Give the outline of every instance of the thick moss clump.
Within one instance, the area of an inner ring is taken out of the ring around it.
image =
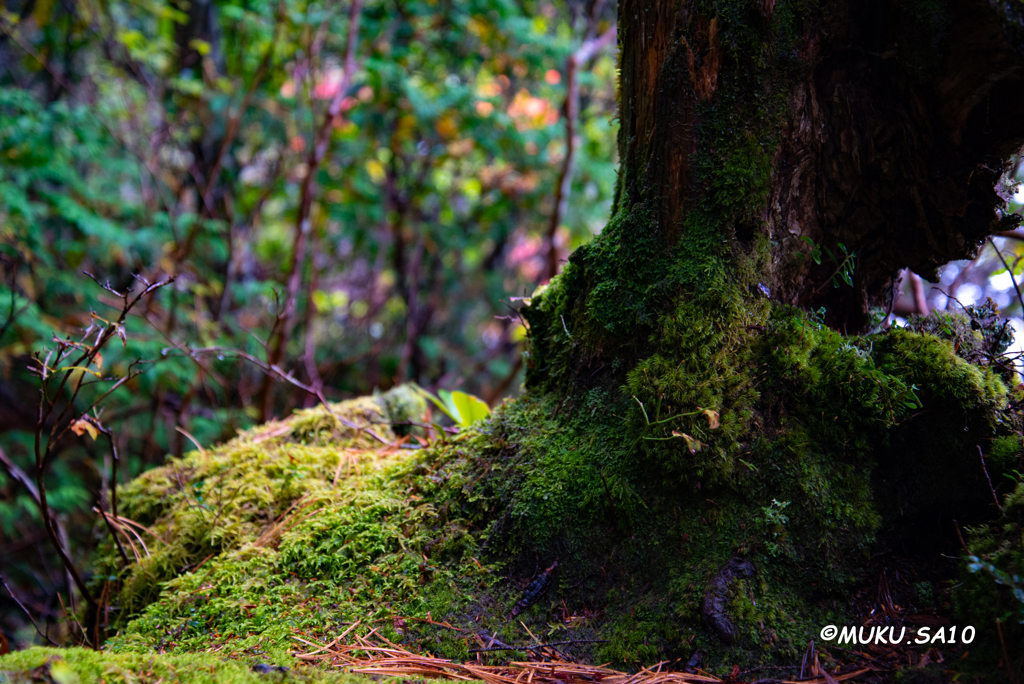
[[[488,542],[525,561],[518,570],[529,574],[531,551],[542,566],[556,558],[564,569],[560,587],[569,606],[589,604],[604,611],[606,624],[597,630],[615,644],[598,648],[597,659],[630,662],[702,652],[709,663],[784,658],[814,637],[813,627],[841,618],[849,589],[859,580],[880,532],[896,539],[919,534],[924,516],[983,517],[988,490],[978,477],[977,447],[989,450],[1019,427],[1000,368],[967,361],[977,348],[907,329],[862,338],[842,336],[811,315],[777,306],[757,325],[739,308],[699,306],[684,302],[658,327],[667,333],[645,341],[652,353],[627,374],[622,388],[608,380],[570,398],[547,395],[521,400],[498,415],[491,426],[501,447],[483,454],[481,480],[496,518]],[[755,570],[723,589],[725,618],[734,630],[716,628],[723,618],[704,609],[709,589],[732,558],[744,558]],[[970,327],[972,311],[943,321]]]
[[[484,501],[494,508],[476,512],[493,518],[487,546],[519,561],[509,568],[513,577],[528,577],[535,569],[559,560],[561,571],[551,595],[527,613],[530,618],[550,621],[561,612],[602,617],[592,622],[595,636],[609,640],[589,654],[596,660],[635,665],[663,658],[687,658],[699,648],[711,670],[728,670],[731,662],[751,662],[794,656],[812,634],[814,621],[836,618],[842,614],[837,585],[827,574],[797,569],[796,560],[821,554],[811,540],[803,531],[818,512],[791,503],[785,477],[761,477],[753,469],[737,471],[727,484],[679,483],[657,477],[658,470],[637,457],[636,440],[625,417],[633,400],[618,401],[612,393],[595,389],[570,417],[559,413],[556,398],[522,399],[498,412],[490,426],[491,444],[477,462]],[[756,566],[757,574],[724,587],[723,596],[734,631],[732,646],[723,645],[715,628],[706,625],[702,605],[709,584],[736,553]],[[784,446],[776,443],[750,458],[769,472],[794,460]],[[855,525],[862,511],[841,509],[835,501],[835,517]],[[816,457],[800,449],[798,467],[814,470]],[[846,493],[835,479],[825,482]]]
[[[99,560],[100,576],[120,581],[119,604],[121,619],[131,617],[158,597],[163,582],[199,566],[225,552],[248,546],[265,547],[269,542],[264,535],[281,536],[273,527],[303,497],[307,503],[331,496],[337,482],[353,474],[373,471],[378,464],[372,450],[382,444],[371,432],[388,442],[395,439],[389,423],[405,421],[424,412],[423,400],[411,404],[404,387],[378,398],[364,398],[336,405],[333,411],[354,427],[348,427],[322,408],[301,411],[287,421],[269,423],[250,431],[211,452],[193,452],[182,459],[171,459],[166,466],[147,472],[121,491],[119,515],[129,520],[121,539],[123,548],[137,561],[122,571],[122,560],[112,543],[107,545]],[[139,529],[149,533],[151,543],[137,542]]]
[[[451,446],[417,453],[399,447],[389,424],[418,419],[425,409],[422,399],[403,387],[377,398],[365,398],[333,406],[334,414],[357,428],[346,427],[322,407],[300,412],[288,420],[265,425],[213,450],[193,453],[140,477],[123,490],[121,514],[140,535],[123,540],[140,557],[123,569],[112,543],[105,548],[96,582],[109,582],[122,631],[107,644],[110,652],[189,652],[210,650],[254,660],[267,657],[289,663],[296,633],[314,638],[331,635],[344,623],[387,619],[380,632],[396,639],[424,632],[415,620],[465,611],[478,587],[491,587],[500,575],[474,558],[480,554],[467,522],[434,505],[432,496],[449,475],[438,470]],[[432,646],[465,657],[467,646],[454,630],[432,629]],[[407,628],[390,620],[397,615],[410,618]],[[369,435],[371,429],[391,447]]]

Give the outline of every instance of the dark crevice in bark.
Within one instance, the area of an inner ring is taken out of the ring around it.
[[[830,325],[852,333],[867,328],[869,306],[887,306],[893,281],[903,266],[932,279],[938,266],[953,260],[972,257],[986,236],[1004,228],[996,210],[1005,203],[996,190],[1006,159],[1024,144],[1024,60],[1006,38],[998,16],[983,2],[956,2],[923,19],[912,8],[875,3],[836,4],[832,20],[807,37],[804,48],[814,71],[793,86],[788,124],[776,160],[776,177],[767,217],[771,238],[779,242],[775,296],[805,308],[826,307]],[[854,287],[833,287],[829,282],[838,264],[827,258],[819,265],[794,258],[792,240],[803,235],[835,252],[839,242],[857,253]],[[926,40],[936,52],[922,57],[920,43]]]

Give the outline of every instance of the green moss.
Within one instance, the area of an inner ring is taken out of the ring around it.
[[[936,336],[951,343],[956,354],[969,362],[995,366],[1005,380],[1012,381],[1014,374],[1012,368],[1001,356],[1013,341],[1013,331],[1007,319],[1001,319],[997,305],[989,298],[985,304],[967,306],[961,313],[935,311],[924,317],[915,316],[908,322],[907,329]]]
[[[367,458],[367,450],[381,444],[367,432],[372,429],[389,441],[394,439],[386,409],[395,391],[378,400],[365,398],[336,405],[333,410],[359,429],[343,426],[322,407],[299,412],[286,422],[274,422],[249,431],[212,452],[195,452],[148,472],[121,490],[119,514],[133,522],[126,524],[122,544],[137,562],[122,570],[120,557],[110,540],[100,554],[98,581],[116,580],[120,583],[120,620],[128,619],[158,597],[162,583],[223,553],[254,543],[303,496],[312,502],[331,494],[334,480],[373,470],[380,465],[373,457]],[[151,534],[148,546],[136,535],[140,529]],[[403,419],[413,405],[406,397]],[[425,408],[420,398],[419,414]]]
[[[1019,434],[1002,436],[993,440],[986,456],[987,464],[997,473],[1007,473],[1019,466],[1022,453],[1022,441]]]
[[[908,529],[914,513],[969,509],[985,499],[987,491],[963,484],[977,479],[976,445],[997,444],[996,455],[1016,449],[1016,418],[1006,411],[1009,394],[996,368],[974,365],[958,354],[966,348],[932,335],[903,329],[867,338],[844,337],[805,313],[786,307],[751,306],[736,287],[722,287],[681,302],[659,321],[660,337],[646,341],[651,353],[626,374],[623,388],[601,384],[572,399],[538,392],[501,410],[474,446],[479,456],[465,477],[490,506],[464,511],[477,524],[490,524],[487,549],[503,558],[519,559],[509,571],[526,575],[557,558],[564,568],[557,595],[569,606],[589,606],[605,615],[594,634],[611,640],[592,656],[626,664],[650,657],[687,657],[697,647],[726,672],[730,662],[755,662],[790,657],[813,635],[813,626],[844,620],[845,592],[858,581],[880,530]],[[700,605],[707,583],[732,555],[740,553],[758,567],[757,579],[734,586],[730,609],[741,626],[738,642],[725,648],[701,621]],[[705,410],[717,413],[717,428]]]
[[[528,575],[536,557],[542,566],[557,557],[564,569],[553,604],[563,600],[572,612],[587,607],[605,614],[594,633],[611,641],[593,654],[596,659],[626,664],[667,657],[686,657],[698,647],[728,670],[728,660],[758,661],[788,656],[811,636],[812,620],[832,616],[833,608],[820,605],[854,578],[862,559],[855,549],[866,550],[879,519],[871,504],[869,476],[857,468],[836,468],[826,453],[809,449],[798,435],[759,444],[743,459],[762,472],[744,466],[716,484],[710,479],[681,487],[675,478],[661,478],[639,455],[626,416],[634,402],[609,391],[591,390],[584,405],[571,417],[552,417],[558,403],[555,398],[522,399],[498,412],[490,427],[492,448],[479,454],[484,499],[495,507],[484,514],[493,521],[487,543],[501,556],[526,560],[527,568],[510,568]],[[737,645],[726,650],[703,625],[699,607],[707,583],[736,551],[747,554],[762,571],[756,585],[757,629],[745,629]],[[775,501],[793,500],[782,534],[765,522],[763,511]],[[552,605],[543,611],[550,619]],[[686,452],[677,446],[677,458]]]
[[[961,356],[967,348],[929,334],[899,329],[868,338],[844,337],[804,313],[785,307],[745,307],[732,288],[681,303],[659,323],[660,338],[648,342],[657,351],[637,363],[622,388],[592,388],[565,409],[566,400],[535,394],[500,413],[493,425],[505,447],[481,454],[490,474],[483,479],[496,520],[489,541],[511,557],[559,558],[575,575],[606,614],[606,625],[598,629],[617,645],[601,647],[596,657],[625,662],[648,655],[655,632],[661,657],[681,657],[698,647],[721,662],[785,657],[813,637],[809,626],[842,619],[843,594],[859,579],[880,530],[910,530],[915,514],[971,509],[983,503],[988,491],[964,484],[978,479],[977,445],[994,445],[995,462],[1017,451],[1016,418],[1007,411],[1008,391],[996,368],[972,364]],[[726,650],[702,624],[698,608],[707,582],[734,552],[747,555],[759,569],[758,580],[735,588],[731,608],[743,626],[738,643]],[[674,610],[638,621],[632,609],[649,596],[585,578],[612,569],[642,585]],[[705,409],[717,412],[721,425],[713,428]]]
[[[747,432],[757,394],[752,390],[753,380],[745,370],[752,358],[745,321],[763,321],[756,311],[744,310],[742,305],[723,296],[712,306],[710,292],[703,303],[681,301],[672,316],[666,316],[662,323],[663,336],[659,352],[640,362],[627,376],[626,392],[637,402],[630,410],[630,431],[649,458],[661,464],[661,470],[668,476],[678,475],[685,479],[704,478],[709,481],[727,477],[735,466],[735,457],[741,450],[740,440]],[[695,441],[690,449],[679,450],[678,434],[686,434]]]
[[[543,392],[590,384],[580,370],[607,366],[624,373],[659,349],[666,322],[696,320],[679,309],[690,307],[701,310],[697,320],[723,316],[715,325],[722,331],[739,331],[743,326],[762,324],[768,309],[760,290],[770,285],[772,246],[762,234],[761,225],[788,103],[788,89],[780,84],[804,67],[792,59],[802,3],[778,2],[769,21],[764,21],[753,4],[704,1],[687,8],[692,21],[715,16],[725,56],[717,95],[697,104],[696,144],[686,191],[694,195],[693,208],[681,215],[681,226],[659,225],[661,198],[646,177],[648,167],[621,169],[614,214],[600,236],[574,253],[562,273],[536,294],[523,313],[531,328],[527,386]],[[675,359],[680,350],[673,347],[665,358]],[[628,197],[625,187],[635,188]]]
[[[1009,391],[994,368],[972,365],[959,356],[951,342],[909,331],[894,331],[876,342],[876,351],[882,371],[904,378],[920,400],[921,408],[911,411],[891,432],[888,448],[881,457],[884,468],[876,478],[880,499],[901,510],[901,515],[929,516],[938,511],[968,511],[991,498],[981,475],[978,450],[988,451],[989,444],[1020,429],[1018,417],[1008,409]],[[1000,478],[1001,470],[990,474]]]
[[[614,356],[621,353],[635,354],[636,342],[644,343],[642,332],[652,330],[670,298],[671,286],[663,281],[672,259],[665,254],[660,241],[651,231],[652,214],[643,206],[633,206],[630,210],[614,215],[598,238],[574,252],[562,272],[533,296],[531,305],[522,312],[530,325],[530,352],[527,373],[528,384],[537,387],[555,387],[563,379],[571,380],[578,372],[580,364],[598,356]]]
[[[388,421],[396,434],[403,435],[415,432],[417,428],[407,424],[422,422],[424,415],[424,399],[415,386],[407,383],[393,388],[389,391],[378,396],[378,401],[382,403]]]
[[[111,582],[122,632],[110,642],[111,651],[196,650],[211,648],[255,658],[268,654],[288,660],[295,633],[327,635],[339,623],[399,615],[422,618],[467,607],[475,590],[493,584],[493,567],[479,564],[477,542],[461,518],[424,500],[443,480],[435,460],[456,449],[461,437],[444,448],[422,453],[384,447],[365,432],[341,426],[323,408],[300,412],[288,420],[247,433],[217,449],[189,455],[141,477],[123,490],[120,513],[142,532],[130,545],[143,557],[122,570],[112,544],[102,553],[100,581]],[[334,406],[335,413],[358,426],[369,426],[386,440],[393,440],[385,400],[360,399]]]
[[[306,668],[264,673],[253,671],[248,664],[230,661],[211,654],[189,653],[169,655],[98,652],[80,648],[34,648],[0,656],[0,680],[14,684],[44,681],[51,681],[57,684],[116,684],[120,682],[131,684],[140,681],[159,681],[171,684],[254,684],[304,682],[320,682],[358,684],[370,681],[366,678]]]

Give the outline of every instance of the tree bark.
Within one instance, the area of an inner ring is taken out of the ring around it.
[[[1020,19],[1006,8],[980,0],[953,0],[935,3],[827,2],[817,8],[768,0],[732,3],[622,0],[619,11],[621,62],[620,115],[620,184],[610,232],[578,255],[560,290],[578,288],[562,304],[561,317],[587,332],[574,336],[573,365],[595,366],[621,356],[637,358],[607,336],[631,329],[646,336],[656,331],[658,313],[683,292],[706,290],[713,276],[679,277],[697,260],[729,271],[763,237],[771,257],[742,286],[752,297],[766,291],[771,300],[813,310],[824,306],[829,326],[853,335],[872,327],[871,308],[890,306],[901,268],[932,278],[938,265],[973,256],[985,238],[1017,221],[1000,213],[1005,204],[999,186],[1009,158],[1024,142],[1024,78]],[[560,318],[534,316],[534,385],[554,387],[562,380],[541,337],[562,331]],[[611,249],[623,264],[642,259],[640,268],[621,271],[589,265],[589,257]],[[614,306],[602,306],[609,291],[624,299]],[[805,258],[818,246],[820,259]],[[853,285],[841,282],[846,271]]]

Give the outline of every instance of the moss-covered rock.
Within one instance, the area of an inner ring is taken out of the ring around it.
[[[411,414],[423,415],[425,404],[403,387],[377,398],[364,398],[335,405],[332,414],[322,407],[298,412],[286,421],[274,421],[247,432],[213,451],[196,451],[141,476],[121,490],[119,515],[131,522],[119,523],[121,547],[135,562],[122,571],[122,557],[112,544],[106,545],[98,564],[100,578],[116,578],[120,585],[119,602],[121,621],[138,613],[159,596],[163,583],[222,555],[246,547],[260,549],[276,543],[287,524],[281,518],[295,519],[297,501],[303,499],[303,509],[333,495],[337,483],[357,474],[372,472],[382,464],[373,449],[395,440],[390,424],[408,422]],[[139,533],[147,532],[149,543],[140,538]]]
[[[395,437],[390,424],[419,418],[426,408],[418,394],[400,388],[384,395],[298,412],[295,416],[246,433],[218,448],[186,455],[133,481],[121,494],[122,542],[135,556],[125,568],[113,544],[106,544],[94,583],[109,583],[120,633],[106,644],[112,653],[212,651],[253,661],[268,657],[289,664],[298,633],[313,638],[332,635],[341,625],[359,620],[378,625],[381,633],[397,640],[422,632],[421,623],[430,633],[430,647],[466,657],[467,642],[455,630],[430,628],[431,615],[474,617],[489,610],[498,614],[512,606],[476,606],[473,598],[498,581],[500,572],[474,558],[481,555],[470,524],[435,496],[452,474],[443,469],[471,433],[432,450],[410,451]]]

